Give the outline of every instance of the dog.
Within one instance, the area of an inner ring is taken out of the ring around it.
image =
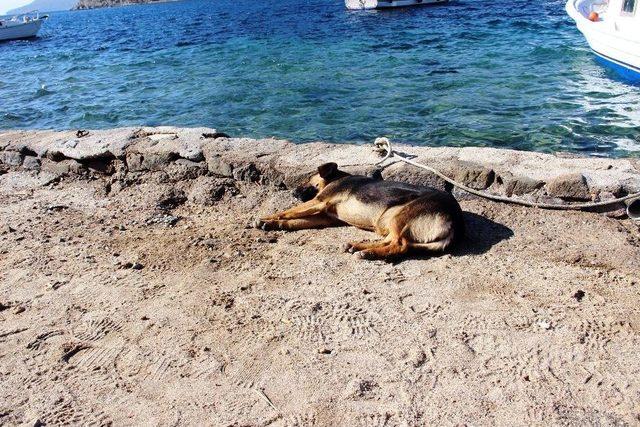
[[[321,164],[306,183],[295,189],[294,194],[303,203],[285,211],[259,219],[253,225],[264,230],[296,230],[348,225],[375,232],[384,238],[376,241],[348,242],[343,249],[364,259],[387,259],[399,257],[412,250],[420,250],[432,252],[442,252],[463,238],[465,230],[462,211],[457,201],[451,194],[429,187],[413,185],[400,182],[382,180],[381,175],[370,177],[350,174],[339,169],[336,163]]]

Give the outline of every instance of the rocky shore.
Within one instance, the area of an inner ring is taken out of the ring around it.
[[[130,5],[135,4],[158,3],[172,0],[79,0],[77,4],[72,8],[75,10],[91,9],[108,7],[112,7]]]
[[[638,424],[640,317],[637,302],[640,295],[640,226],[625,218],[622,205],[605,213],[545,211],[494,203],[454,192],[462,204],[469,233],[466,243],[445,256],[414,257],[398,263],[366,262],[339,251],[342,241],[371,238],[369,233],[351,228],[268,233],[246,227],[254,218],[295,203],[289,192],[321,162],[335,161],[351,172],[372,173],[379,156],[368,146],[315,143],[298,145],[274,139],[229,138],[213,129],[131,128],[99,131],[0,131],[0,424],[181,424],[317,426],[333,425],[518,424]],[[503,195],[553,203],[605,200],[640,190],[640,162],[636,159],[596,159],[482,148],[428,148],[396,145],[397,149],[472,187]],[[438,177],[396,162],[382,170],[383,177],[449,189]]]

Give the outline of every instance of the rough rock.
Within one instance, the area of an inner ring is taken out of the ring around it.
[[[41,165],[41,161],[39,158],[31,156],[26,156],[23,161],[22,165],[24,169],[29,170],[33,170],[37,171],[40,170]]]
[[[458,162],[453,166],[453,170],[450,175],[457,181],[471,188],[478,190],[484,190],[491,186],[495,178],[495,172],[490,168],[480,165],[467,162]]]
[[[192,203],[207,206],[212,206],[224,196],[225,192],[229,189],[234,189],[234,181],[231,179],[224,179],[212,177],[200,177],[194,181],[188,195],[188,200]]]
[[[205,162],[196,162],[185,159],[179,159],[174,162],[170,163],[165,170],[168,175],[169,180],[174,181],[194,180],[199,177],[207,174],[208,170]]]
[[[591,198],[589,187],[586,179],[584,175],[580,173],[574,173],[570,174],[564,174],[553,178],[547,182],[546,187],[547,194],[550,196],[570,200],[590,200]]]
[[[532,193],[544,186],[544,182],[540,180],[527,177],[517,177],[510,175],[505,176],[507,177],[502,177],[504,187],[504,191],[507,196],[515,195],[520,196],[527,194]]]
[[[170,188],[170,189],[162,193],[158,199],[156,205],[159,209],[166,210],[172,209],[182,204],[187,201],[187,197],[184,191],[180,189],[176,188]]]
[[[220,154],[214,153],[207,155],[207,151],[205,151],[205,155],[208,168],[209,172],[214,175],[224,177],[233,177],[233,167],[231,163],[223,158]]]
[[[0,163],[10,166],[21,166],[25,155],[17,151],[4,151],[0,153]]]
[[[367,174],[375,168],[380,158],[370,146],[315,143],[296,145],[286,141],[271,139],[256,140],[244,138],[203,138],[204,134],[216,135],[216,129],[159,127],[155,128],[126,128],[107,130],[89,130],[87,135],[79,139],[75,131],[8,131],[0,134],[0,153],[4,168],[20,167],[25,156],[38,157],[42,163],[41,174],[113,174],[112,189],[135,184],[134,173],[161,172],[156,178],[160,182],[180,182],[208,175],[291,188],[301,183],[322,163],[334,161],[348,171]],[[561,156],[490,148],[416,147],[394,144],[395,148],[403,155],[433,167],[446,175],[474,188],[496,193],[522,197],[535,201],[545,197],[555,200],[587,200],[603,191],[621,195],[640,191],[640,174],[634,159],[607,159]],[[382,177],[449,190],[451,186],[431,173],[391,159],[382,166]],[[566,181],[565,175],[585,177]],[[465,195],[456,190],[456,196]],[[541,185],[548,182],[542,190]]]

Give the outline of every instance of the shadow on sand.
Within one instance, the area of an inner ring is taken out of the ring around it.
[[[493,221],[480,215],[468,212],[464,212],[464,217],[466,229],[466,233],[465,238],[449,251],[444,254],[412,253],[400,259],[394,260],[394,264],[400,263],[407,260],[423,260],[449,254],[453,256],[476,255],[482,254],[490,250],[493,246],[502,241],[511,238],[514,234],[511,229],[499,223]]]

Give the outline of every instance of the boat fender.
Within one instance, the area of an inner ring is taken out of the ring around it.
[[[593,22],[598,22],[599,20],[599,15],[597,12],[593,11],[589,14],[588,19]]]

